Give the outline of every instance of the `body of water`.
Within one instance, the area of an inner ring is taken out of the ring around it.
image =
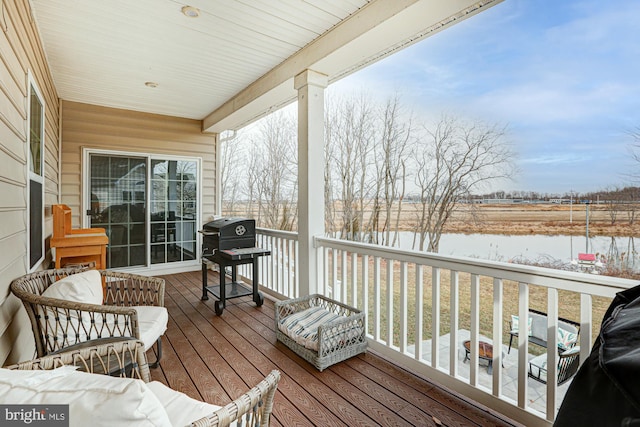
[[[632,265],[640,265],[634,237],[590,237],[589,242],[589,250],[587,251],[586,237],[575,236],[519,235],[513,236],[486,234],[443,234],[440,241],[440,254],[472,257],[507,262],[512,260],[523,259],[530,261],[542,261],[551,259],[563,262],[569,262],[577,257],[579,253],[596,253],[602,261],[617,263],[628,260]],[[400,248],[405,249],[413,249],[414,232],[400,232]]]

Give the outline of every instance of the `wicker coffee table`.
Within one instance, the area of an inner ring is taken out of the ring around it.
[[[492,344],[482,341],[478,341],[478,355],[479,359],[488,361],[487,373],[491,375],[493,366],[493,348]],[[471,344],[471,340],[467,340],[463,342],[463,346],[465,350],[465,357],[463,363],[469,360]],[[502,356],[504,357],[504,352]]]

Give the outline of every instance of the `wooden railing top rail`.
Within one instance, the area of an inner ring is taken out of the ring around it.
[[[298,240],[298,233],[296,232],[278,230],[256,227],[256,233],[268,236],[274,237],[278,237],[296,241]]]

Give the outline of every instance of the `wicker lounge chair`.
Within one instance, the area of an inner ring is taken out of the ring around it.
[[[318,294],[305,297],[276,302],[275,307],[275,326],[277,339],[321,371],[329,366],[366,351],[367,345],[365,334],[365,318],[364,313],[356,309]]]
[[[49,287],[59,280],[84,271],[86,269],[58,269],[40,271],[17,278],[10,285],[12,291],[23,303],[31,323],[36,345],[37,356],[41,357],[80,343],[98,338],[129,337],[143,340],[147,351],[156,344],[156,362],[150,367],[156,367],[161,359],[161,336],[166,328],[167,313],[164,307],[164,279],[104,270],[99,271],[104,289],[103,304],[86,303],[48,297],[42,295]]]
[[[140,379],[149,385],[149,390],[155,390],[151,387],[149,370],[143,342],[130,339],[121,339],[103,344],[97,343],[79,350],[68,350],[11,366],[7,369],[32,370],[48,370],[67,365],[77,366],[79,370],[96,374],[104,374],[115,371],[121,373],[117,376]],[[273,404],[273,399],[281,373],[274,369],[265,379],[235,400],[207,415],[192,422],[191,426],[210,426],[225,427],[237,420],[237,424],[264,427],[268,426]],[[175,402],[172,398],[181,394],[165,387],[161,389],[170,391],[169,399],[163,400],[162,395],[157,394],[160,404]],[[109,418],[110,414],[101,414],[99,404],[95,409],[95,416]],[[184,405],[179,406],[174,404],[173,410],[188,411],[190,406]],[[167,404],[167,413],[171,418],[170,410]],[[186,398],[190,401],[201,404],[192,399]]]

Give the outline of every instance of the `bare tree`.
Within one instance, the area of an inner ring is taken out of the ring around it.
[[[332,161],[334,154],[336,143],[334,140],[335,131],[333,129],[332,112],[328,107],[327,112],[327,120],[325,120],[325,141],[324,152],[325,156],[324,173],[324,188],[325,232],[333,237],[337,229],[336,220],[337,222],[336,204],[334,183],[334,179],[332,171]]]
[[[282,112],[278,112],[269,116],[262,122],[256,136],[252,137],[250,153],[250,160],[248,177],[250,200],[255,200],[258,205],[258,218],[260,224],[270,228],[291,230],[295,222],[297,193],[297,155],[296,128],[294,119]]]
[[[260,150],[255,149],[253,145],[250,145],[246,173],[246,185],[244,188],[247,201],[246,212],[248,217],[251,217],[256,219],[257,224],[262,225],[261,216],[261,205],[259,202],[262,197],[262,188],[259,184],[261,177],[262,171],[260,170],[261,166],[261,161]],[[254,154],[258,151],[257,156]]]
[[[627,187],[624,196],[624,200],[626,203],[626,209],[628,224],[633,225],[637,217],[638,211],[638,203],[640,200],[640,188],[636,187]]]
[[[383,238],[380,243],[392,246],[398,244],[398,232],[397,225],[401,215],[407,175],[407,163],[411,154],[410,145],[413,129],[411,117],[405,117],[399,96],[395,95],[386,102],[382,110],[382,131],[375,147],[377,163],[377,181],[379,185],[376,201],[377,208],[384,209],[385,214],[384,223],[382,227]],[[393,210],[394,204],[396,205],[395,219]],[[390,236],[393,228],[393,237]]]
[[[603,194],[605,208],[609,217],[611,225],[615,224],[617,220],[619,214],[622,208],[621,199],[620,201],[621,192],[620,188],[616,186],[612,186],[605,189]]]
[[[241,136],[236,136],[236,138],[221,142],[221,184],[222,198],[225,208],[224,210],[231,215],[235,215],[235,205],[239,198],[242,188],[242,184],[245,180],[243,176],[244,170],[243,164],[245,160],[243,149],[243,142]]]
[[[630,145],[629,150],[633,159],[638,163],[640,163],[640,125],[633,130],[632,129],[629,133],[634,142]],[[634,172],[629,175],[633,178],[640,181],[640,172]]]
[[[630,200],[628,214],[629,224],[633,224],[636,218],[637,202],[639,201],[640,191],[637,187],[633,187],[635,191],[631,191],[625,198]],[[633,130],[629,132],[634,142],[630,145],[630,152],[633,159],[636,162],[640,164],[640,125]],[[636,181],[640,180],[640,172],[634,171],[628,175]]]
[[[262,225],[261,219],[261,205],[259,202],[262,197],[262,188],[259,184],[262,178],[262,158],[261,151],[254,146],[253,142],[255,138],[252,137],[247,140],[249,145],[245,169],[245,184],[242,189],[246,199],[246,215],[251,218],[255,218],[257,224]],[[256,151],[258,152],[256,156]]]
[[[364,223],[365,208],[370,199],[369,188],[371,158],[373,137],[373,114],[371,103],[364,95],[343,99],[337,99],[327,110],[327,131],[326,135],[328,148],[327,155],[328,168],[333,171],[336,181],[326,183],[332,188],[334,196],[332,200],[340,200],[342,207],[342,211],[339,234],[340,238],[359,241],[367,232]],[[332,209],[336,208],[333,203]]]
[[[497,126],[480,123],[468,123],[454,117],[443,115],[433,127],[425,127],[425,136],[417,145],[416,160],[418,164],[417,173],[415,181],[419,189],[421,208],[418,217],[416,231],[419,235],[419,249],[434,252],[438,252],[440,239],[445,225],[460,200],[469,196],[470,192],[478,189],[482,184],[502,178],[510,178],[514,172],[514,155],[510,147],[505,141],[505,129]]]

